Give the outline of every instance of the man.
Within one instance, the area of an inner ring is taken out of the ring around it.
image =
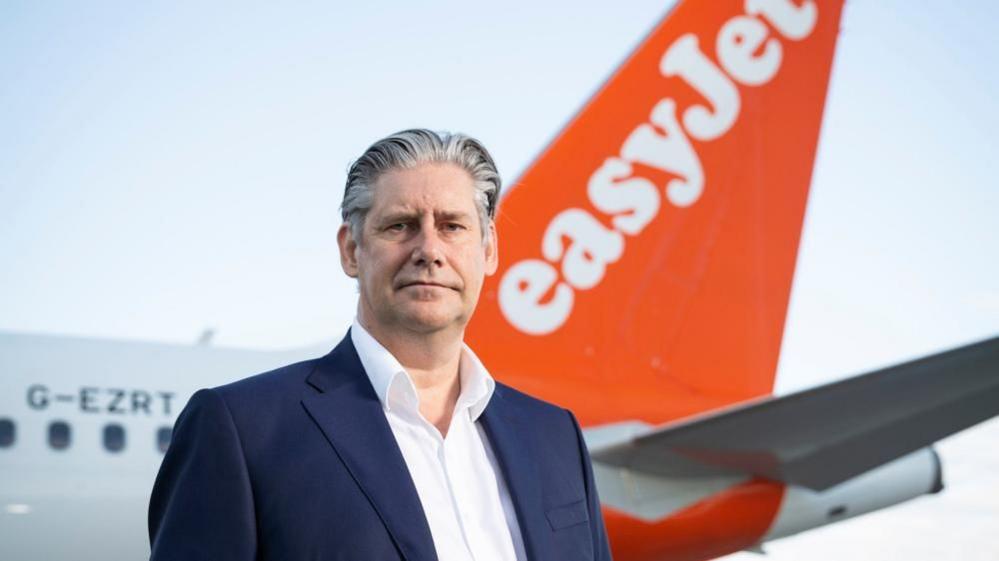
[[[343,270],[359,282],[357,317],[346,337],[329,355],[195,394],[181,414],[151,495],[149,519],[153,560],[263,560],[268,559],[568,561],[611,558],[591,469],[578,424],[568,411],[533,398],[495,381],[462,340],[486,275],[496,271],[498,260],[494,218],[500,183],[492,158],[480,143],[464,135],[409,129],[376,142],[350,167],[338,239]]]

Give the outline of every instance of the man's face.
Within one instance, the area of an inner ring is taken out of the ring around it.
[[[427,333],[452,328],[461,332],[474,311],[485,275],[494,273],[497,267],[496,233],[492,223],[485,226],[490,229],[489,242],[483,243],[483,231],[474,201],[474,185],[471,175],[456,165],[428,163],[411,169],[392,170],[381,175],[372,186],[373,203],[365,219],[361,240],[354,240],[347,224],[343,224],[338,234],[342,265],[347,274],[358,279],[360,287],[359,315],[362,323],[371,330],[392,333],[414,332]]]

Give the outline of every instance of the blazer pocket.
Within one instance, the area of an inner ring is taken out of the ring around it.
[[[589,521],[588,510],[587,505],[585,500],[580,500],[570,504],[546,510],[546,516],[553,531],[584,523]]]

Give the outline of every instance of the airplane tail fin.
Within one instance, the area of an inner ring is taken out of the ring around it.
[[[686,0],[671,11],[532,164],[503,198],[498,217],[501,269],[487,281],[467,338],[497,378],[538,396],[570,407],[587,426],[627,418],[659,423],[768,393],[772,390],[843,0]]]

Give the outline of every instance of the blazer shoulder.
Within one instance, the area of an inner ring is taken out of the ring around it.
[[[321,358],[315,358],[280,367],[275,369],[247,377],[233,382],[210,389],[231,406],[258,406],[271,402],[283,402],[290,398],[296,400],[300,398],[307,378],[316,367]]]
[[[509,402],[511,406],[515,407],[527,414],[534,416],[540,416],[544,418],[556,418],[562,420],[573,417],[572,413],[567,409],[556,404],[538,398],[502,383],[496,382],[495,392],[503,399]]]

